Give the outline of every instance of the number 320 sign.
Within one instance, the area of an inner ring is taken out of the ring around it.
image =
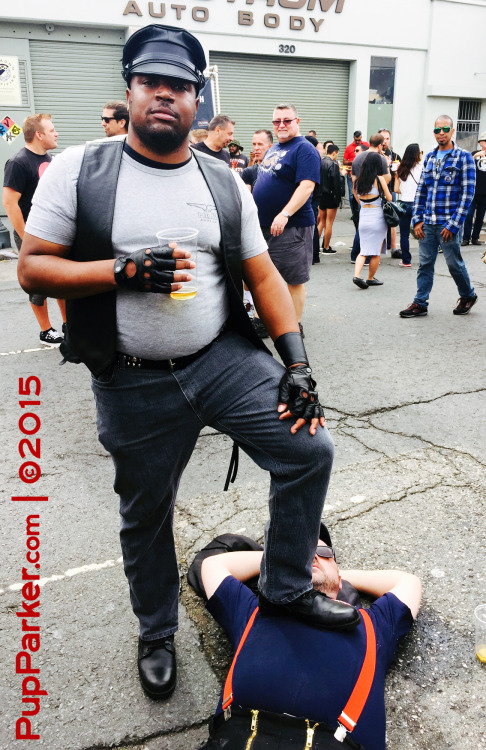
[[[294,54],[296,50],[295,46],[293,45],[284,44],[280,44],[278,49],[279,53],[284,54]]]

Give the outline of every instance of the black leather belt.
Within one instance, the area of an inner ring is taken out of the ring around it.
[[[116,353],[115,362],[117,366],[123,369],[167,370],[172,371],[182,369],[199,358],[209,350],[215,342],[217,342],[228,328],[227,324],[225,324],[216,338],[203,348],[192,354],[174,359],[156,360],[151,360],[142,358],[119,352]]]

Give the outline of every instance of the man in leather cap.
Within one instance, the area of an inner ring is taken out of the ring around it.
[[[205,424],[231,436],[261,467],[271,472],[270,513],[260,580],[261,608],[303,618],[319,627],[354,628],[360,617],[352,607],[330,601],[312,589],[312,562],[332,463],[333,445],[327,430],[291,299],[286,286],[269,258],[252,198],[244,183],[222,163],[189,148],[189,133],[196,114],[206,61],[200,42],[186,30],[154,24],[138,30],[124,45],[123,62],[130,121],[126,142],[110,139],[68,149],[55,161],[44,188],[37,192],[26,232],[18,279],[25,290],[68,298],[68,339],[73,352],[92,371],[99,438],[116,463],[115,490],[120,497],[121,543],[133,609],[140,622],[139,672],[143,688],[153,699],[169,697],[176,684],[174,637],[177,627],[179,579],[171,521],[179,480]],[[190,301],[176,301],[169,295],[191,278],[195,263],[182,245],[157,246],[156,231],[179,226],[199,229],[197,295]],[[242,302],[242,279],[247,283],[285,367],[272,358],[253,330]]]

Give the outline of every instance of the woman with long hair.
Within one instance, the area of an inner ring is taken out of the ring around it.
[[[405,209],[405,214],[401,215],[399,224],[400,232],[400,246],[402,258],[398,266],[409,268],[411,267],[411,258],[409,237],[415,196],[422,171],[421,159],[422,155],[419,144],[413,143],[407,146],[402,160],[396,172],[394,189],[397,194],[400,194],[400,200]]]
[[[387,226],[385,222],[381,201],[382,194],[387,200],[392,200],[392,196],[388,188],[385,178],[382,174],[383,168],[382,156],[376,152],[370,152],[362,163],[361,170],[355,184],[355,191],[357,199],[361,207],[359,219],[360,252],[355,262],[355,274],[352,282],[362,289],[366,289],[370,286],[379,286],[383,283],[374,277],[380,262],[381,252],[386,249]],[[366,281],[359,278],[367,256],[369,260],[368,278]]]

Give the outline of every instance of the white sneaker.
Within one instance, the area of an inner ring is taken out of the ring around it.
[[[18,259],[18,253],[13,251],[14,250],[6,250],[2,249],[1,251],[0,249],[0,259]]]
[[[45,343],[52,346],[59,346],[63,340],[63,336],[53,328],[51,328],[46,331],[42,331],[39,336],[41,342]]]

